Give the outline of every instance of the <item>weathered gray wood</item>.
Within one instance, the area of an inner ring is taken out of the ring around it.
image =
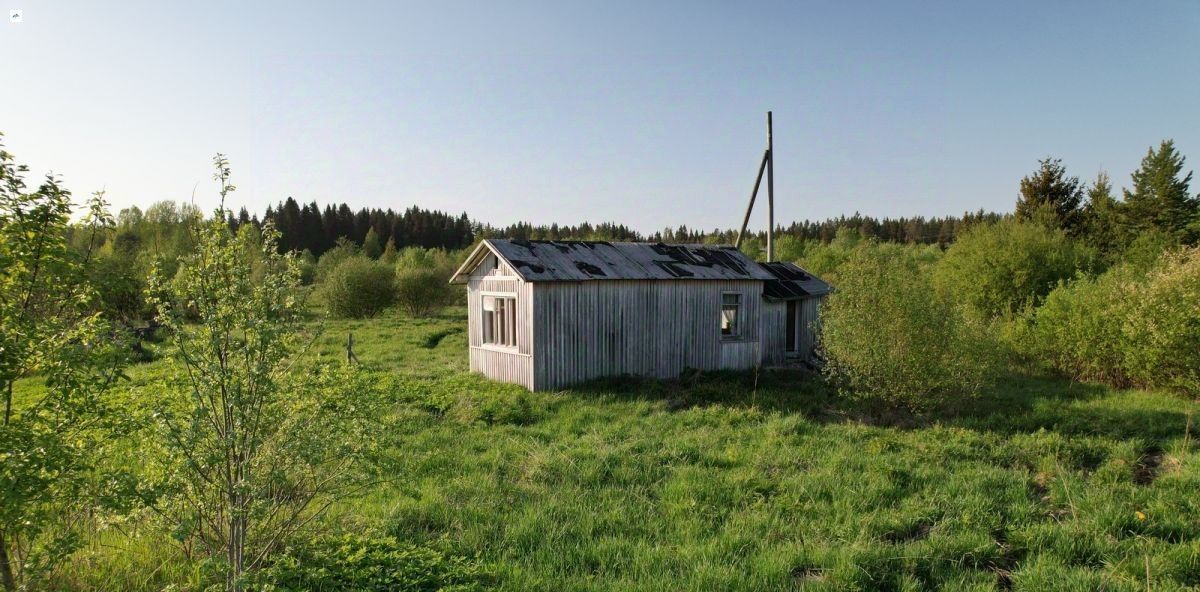
[[[628,374],[672,379],[689,367],[703,370],[748,369],[761,364],[777,364],[786,361],[786,301],[763,299],[764,281],[755,277],[740,279],[614,279],[606,281],[527,281],[503,258],[490,251],[474,258],[476,267],[462,272],[468,291],[468,341],[470,369],[494,379],[519,384],[533,390],[555,389],[599,377]],[[516,299],[516,347],[506,347],[483,343],[483,297],[488,294]],[[800,300],[796,328],[797,354],[811,359],[820,297]],[[723,293],[741,294],[738,337],[722,339],[720,324]]]
[[[759,363],[759,316],[762,303],[761,282],[753,281],[665,281],[561,282],[534,284],[534,389],[552,389],[598,377],[627,374],[667,378],[677,377],[686,367],[708,370],[750,368]],[[740,334],[737,339],[722,339],[720,332],[721,295],[727,292],[741,293]]]

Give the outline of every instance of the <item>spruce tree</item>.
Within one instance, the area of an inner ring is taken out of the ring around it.
[[[1200,215],[1200,199],[1188,193],[1192,175],[1190,171],[1181,177],[1185,159],[1176,149],[1172,140],[1163,140],[1158,149],[1150,148],[1142,161],[1140,168],[1132,174],[1133,191],[1124,190],[1125,199],[1124,210],[1130,227],[1135,230],[1160,229],[1178,237],[1185,233]]]
[[[1058,226],[1065,229],[1074,230],[1078,228],[1080,220],[1080,206],[1083,196],[1083,190],[1079,177],[1069,177],[1060,159],[1048,157],[1039,161],[1039,169],[1020,181],[1020,196],[1016,204],[1016,215],[1018,219],[1027,220],[1034,219],[1037,211],[1045,206],[1050,206],[1056,215]]]
[[[1127,235],[1124,229],[1122,206],[1113,195],[1113,189],[1107,173],[1101,171],[1088,190],[1088,200],[1082,211],[1082,230],[1088,243],[1105,255],[1112,254],[1121,248],[1127,241]]]

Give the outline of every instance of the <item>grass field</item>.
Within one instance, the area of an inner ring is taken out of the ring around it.
[[[412,320],[393,312],[363,322],[328,322],[313,355],[341,356],[347,332],[354,332],[357,356],[391,406],[387,448],[395,463],[396,481],[338,505],[321,526],[330,530],[378,532],[480,558],[501,590],[1060,590],[1200,590],[1200,459],[1189,424],[1200,405],[1165,393],[1119,390],[1014,374],[956,415],[887,427],[836,399],[818,379],[795,372],[750,374],[708,374],[670,383],[619,379],[555,393],[528,393],[517,387],[492,383],[466,373],[465,313],[457,308],[436,319]],[[63,588],[158,590],[173,582],[185,590],[200,577],[193,564],[135,516],[100,530],[57,580]],[[132,401],[154,397],[152,385],[167,363],[156,361],[133,368],[126,395]]]

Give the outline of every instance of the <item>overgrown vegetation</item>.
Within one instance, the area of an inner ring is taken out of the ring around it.
[[[86,279],[86,264],[91,252],[73,253],[68,242],[70,194],[50,175],[34,190],[29,192],[24,179],[26,168],[13,162],[13,157],[0,146],[0,397],[4,398],[0,427],[0,585],[7,591],[38,588],[46,575],[78,549],[86,519],[94,510],[127,508],[133,498],[124,468],[104,468],[96,461],[113,448],[110,440],[123,434],[128,427],[105,397],[124,365],[119,336],[94,306],[94,291]],[[83,228],[94,236],[112,223],[101,193],[93,196]],[[20,379],[43,374],[45,387],[31,396],[17,398],[13,387]]]
[[[976,320],[967,317],[949,294],[934,291],[928,269],[901,248],[863,245],[853,250],[840,268],[838,290],[829,297],[824,309],[822,339],[828,359],[827,374],[851,396],[919,412],[974,397],[999,365],[998,352]]]
[[[374,400],[362,396],[354,373],[315,366],[295,367],[297,349],[304,335],[300,321],[303,302],[298,298],[299,272],[293,257],[280,254],[276,247],[277,234],[271,224],[263,226],[261,239],[251,226],[232,235],[220,208],[208,223],[196,227],[196,252],[180,259],[179,272],[173,278],[152,272],[149,287],[159,320],[171,335],[176,369],[155,413],[166,467],[156,508],[179,541],[196,544],[224,577],[227,590],[242,590],[244,575],[264,564],[276,549],[322,513],[336,497],[353,491],[367,480]],[[228,162],[220,154],[214,159],[222,206],[232,189]]]
[[[777,253],[832,281],[823,327],[826,372],[695,373],[670,382],[617,377],[555,393],[532,393],[467,374],[462,294],[445,283],[462,253],[429,247],[379,222],[446,220],[445,231],[461,231],[466,219],[329,211],[334,229],[348,220],[352,234],[322,236],[319,251],[283,239],[274,227],[220,209],[214,217],[166,203],[109,217],[98,194],[85,221],[71,224],[69,194],[52,178],[30,193],[9,154],[0,152],[0,390],[6,397],[0,447],[0,581],[6,589],[89,590],[239,589],[622,590],[1190,589],[1200,586],[1200,525],[1194,492],[1200,484],[1194,427],[1200,392],[1200,202],[1191,194],[1183,158],[1169,141],[1149,151],[1120,200],[1104,174],[1088,187],[1048,157],[1022,182],[1016,214],[945,220],[934,239],[926,220],[908,226],[856,217],[853,224],[808,227],[780,238]],[[317,208],[285,206],[284,219],[310,231]],[[232,191],[227,162],[217,159],[222,198]],[[621,232],[620,226],[589,226],[545,232]],[[346,334],[354,334],[354,364],[344,364]],[[906,239],[905,245],[880,242],[880,230]],[[311,289],[325,310],[304,306]]]

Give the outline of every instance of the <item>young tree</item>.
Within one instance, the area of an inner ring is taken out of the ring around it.
[[[1035,219],[1038,210],[1049,205],[1055,214],[1058,227],[1070,230],[1075,230],[1079,222],[1079,209],[1083,196],[1083,189],[1078,177],[1069,177],[1060,160],[1048,157],[1039,161],[1039,169],[1023,178],[1020,183],[1020,196],[1016,205],[1016,215],[1018,219],[1025,220]]]
[[[398,257],[398,253],[396,248],[394,239],[389,237],[379,259],[386,264],[391,265],[395,265]]]
[[[382,248],[379,236],[372,227],[367,232],[363,241],[362,248],[364,255],[371,259],[378,259],[382,253]]]
[[[1125,210],[1128,222],[1135,231],[1156,228],[1182,237],[1200,216],[1200,198],[1189,194],[1189,187],[1192,176],[1191,171],[1181,177],[1185,159],[1176,149],[1172,140],[1163,140],[1158,149],[1150,148],[1142,161],[1140,168],[1132,174],[1133,191],[1125,190]]]
[[[181,261],[180,273],[174,278],[151,274],[151,298],[165,327],[172,333],[178,371],[158,413],[168,458],[177,462],[164,486],[173,505],[162,510],[162,515],[177,523],[175,531],[196,541],[225,567],[227,590],[240,590],[247,571],[256,569],[287,538],[314,519],[338,497],[361,485],[369,476],[363,463],[372,447],[371,428],[375,412],[362,379],[351,373],[321,367],[297,369],[303,303],[298,299],[299,273],[294,254],[280,254],[274,224],[264,223],[260,242],[243,232],[235,236],[222,221],[225,198],[232,189],[228,162],[220,154],[214,159],[223,203],[211,220],[196,225],[196,251]],[[197,321],[185,324],[185,314]]]
[[[1101,254],[1110,255],[1119,250],[1128,240],[1125,232],[1121,204],[1114,197],[1111,183],[1107,174],[1102,171],[1087,191],[1088,199],[1082,211],[1081,222],[1082,232],[1089,244],[1097,249]]]
[[[67,237],[71,207],[70,194],[50,175],[35,191],[27,193],[23,175],[27,168],[13,164],[11,155],[0,147],[0,394],[4,398],[0,430],[0,584],[7,591],[37,588],[37,577],[77,548],[80,522],[91,511],[130,499],[111,484],[129,481],[97,467],[96,460],[104,455],[120,422],[106,412],[103,394],[119,375],[120,362],[113,333],[93,307],[94,295],[85,280],[84,261],[70,249]],[[87,229],[93,239],[112,223],[101,192],[91,202]],[[13,391],[17,379],[41,374],[46,384],[20,394]]]

